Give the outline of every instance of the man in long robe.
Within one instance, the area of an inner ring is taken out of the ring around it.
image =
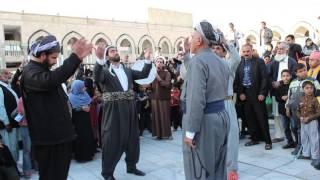
[[[18,97],[14,90],[12,88],[9,81],[11,78],[12,74],[6,69],[0,69],[0,135],[2,135],[4,144],[7,145],[15,161],[18,161],[19,157],[18,144],[18,129],[16,129],[20,126],[17,124],[19,123],[14,120],[16,114]]]
[[[102,176],[107,180],[111,180],[115,179],[113,175],[115,168],[124,151],[126,153],[127,173],[131,173],[140,176],[144,176],[145,173],[137,169],[136,165],[138,162],[140,153],[139,138],[138,125],[135,106],[135,102],[133,88],[133,80],[140,79],[147,77],[151,69],[150,61],[147,61],[142,71],[136,71],[128,68],[121,63],[120,62],[120,58],[117,50],[114,46],[109,46],[106,48],[99,46],[96,51],[96,55],[98,58],[94,70],[94,79],[99,85],[103,93],[104,104],[103,107],[102,134]]]
[[[219,34],[213,28],[211,24],[206,21],[201,21],[196,27],[194,32],[192,33],[191,46],[190,50],[194,55],[187,68],[187,72],[181,96],[181,99],[184,103],[183,127],[184,131],[183,136],[184,140],[183,151],[185,175],[187,180],[201,179],[202,180],[209,179],[207,180],[227,179],[227,174],[226,161],[228,133],[229,129],[229,118],[224,106],[224,100],[227,96],[228,84],[228,76],[229,70],[227,64],[212,51],[209,47],[209,41],[219,41]]]
[[[222,44],[214,44],[212,47],[213,51],[220,57],[226,61],[230,70],[228,86],[228,95],[225,101],[225,107],[230,119],[230,129],[228,137],[228,145],[227,160],[228,176],[230,180],[233,177],[237,177],[238,165],[239,142],[239,129],[237,116],[235,106],[233,99],[234,92],[233,89],[234,80],[236,71],[241,59],[233,43],[228,43],[224,41]]]

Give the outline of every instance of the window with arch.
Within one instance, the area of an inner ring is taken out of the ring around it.
[[[149,49],[150,49],[151,53],[153,50],[152,43],[147,39],[143,41],[142,46],[142,50]]]
[[[129,40],[127,39],[123,39],[120,44],[119,51],[121,54],[132,54],[132,46]]]
[[[168,43],[165,41],[161,44],[161,53],[165,55],[168,55],[170,52]]]
[[[103,38],[99,38],[95,43],[95,45],[103,45],[107,46],[108,45],[107,41]]]

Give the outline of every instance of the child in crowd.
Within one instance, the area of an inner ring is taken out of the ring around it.
[[[297,137],[298,137],[296,133],[294,133],[295,137],[295,141],[294,141],[292,135],[291,126],[289,126],[294,124],[286,114],[285,104],[288,98],[288,95],[289,85],[292,77],[289,70],[288,69],[284,69],[281,73],[281,79],[279,87],[275,90],[275,94],[276,100],[278,103],[278,110],[281,117],[282,123],[287,141],[287,144],[283,146],[283,149],[294,148],[295,148],[296,144],[295,142],[296,140],[297,143]]]
[[[313,82],[315,87],[316,95],[317,97],[320,93],[319,94],[320,87],[319,82],[313,78],[307,77],[307,68],[304,64],[300,63],[298,63],[296,69],[296,74],[297,78],[292,81],[289,86],[288,97],[288,99],[285,106],[286,108],[286,112],[287,116],[291,118],[292,125],[292,129],[293,133],[298,141],[295,149],[292,153],[293,155],[297,155],[301,146],[300,125],[299,119],[296,116],[300,101],[300,97],[302,97],[303,93],[302,86],[303,82],[307,80]]]
[[[151,105],[149,97],[147,93],[147,88],[142,86],[139,87],[139,91],[137,94],[137,106],[139,118],[139,124],[140,136],[144,135],[143,134],[143,131],[147,128],[151,133],[151,124],[150,126],[151,119],[150,114],[151,116]]]
[[[182,119],[180,108],[180,95],[179,84],[174,82],[173,87],[171,90],[171,94],[170,105],[171,109],[170,113],[171,117],[171,121],[173,125],[175,131],[177,130],[179,126],[182,127],[181,122],[181,117]]]
[[[31,168],[32,169],[31,150],[31,141],[29,133],[27,120],[25,117],[25,112],[24,110],[22,98],[19,98],[17,108],[19,114],[16,118],[20,115],[20,119],[16,119],[18,122],[19,120],[20,129],[19,127],[20,136],[22,140],[23,146],[23,174],[25,178],[30,178],[32,174]]]
[[[318,101],[315,95],[315,88],[313,82],[309,81],[304,81],[302,85],[304,94],[300,99],[300,103],[297,112],[297,116],[300,121],[301,125],[301,132],[302,154],[299,159],[310,159],[311,156],[312,161],[311,165],[316,167],[320,167],[320,153],[319,130],[319,124],[318,119],[316,119],[320,117],[320,106]]]

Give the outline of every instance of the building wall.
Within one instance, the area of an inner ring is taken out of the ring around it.
[[[26,52],[28,45],[38,37],[49,33],[55,35],[63,47],[64,51],[66,51],[67,42],[73,37],[78,38],[82,36],[93,43],[100,38],[105,39],[108,43],[119,47],[122,40],[124,39],[128,39],[132,47],[132,54],[129,54],[130,60],[134,60],[141,53],[143,41],[147,39],[152,45],[152,50],[155,51],[156,47],[161,47],[161,43],[166,42],[169,46],[169,53],[165,56],[171,56],[178,51],[175,45],[177,42],[182,41],[182,37],[188,36],[192,29],[192,15],[190,14],[182,13],[180,19],[184,19],[180,25],[176,22],[172,24],[163,21],[157,22],[162,19],[156,18],[159,14],[163,14],[166,10],[161,10],[157,13],[157,9],[152,9],[149,14],[150,22],[146,23],[109,20],[84,18],[46,15],[17,13],[11,12],[0,12],[0,57],[8,61],[21,61],[23,57],[8,57],[4,56],[5,45],[4,36],[4,26],[20,26],[21,30],[21,42],[20,42],[24,52]],[[169,18],[172,13],[175,19],[179,14],[178,12],[174,13],[171,10],[167,17]],[[0,66],[4,66],[3,60]]]

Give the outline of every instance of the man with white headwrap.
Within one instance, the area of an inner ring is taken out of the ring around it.
[[[206,21],[201,21],[195,28],[192,34],[190,51],[194,54],[187,68],[187,72],[181,95],[181,100],[183,103],[183,127],[184,131],[183,136],[184,142],[183,147],[184,167],[186,179],[189,180],[199,179],[203,180],[208,179],[212,180],[227,179],[226,157],[227,151],[227,143],[229,127],[229,118],[225,109],[224,100],[227,96],[228,84],[228,78],[229,70],[227,64],[213,52],[209,46],[210,41],[219,41],[219,34],[215,31],[210,23]]]
[[[94,78],[101,88],[104,102],[103,107],[103,118],[101,127],[102,137],[102,175],[105,180],[114,180],[114,170],[124,151],[127,154],[125,159],[127,166],[127,173],[133,174],[144,177],[145,173],[137,169],[136,165],[139,160],[140,151],[138,126],[135,105],[135,95],[133,91],[133,81],[137,79],[142,79],[147,77],[151,69],[151,61],[147,60],[145,65],[141,71],[133,70],[124,66],[124,64],[120,63],[120,57],[117,50],[114,46],[109,46],[106,48],[99,46],[96,51],[96,56],[98,57],[97,62],[94,68]]]
[[[67,180],[68,172],[72,156],[72,143],[76,136],[71,119],[71,114],[69,110],[68,98],[65,93],[61,85],[64,82],[72,76],[84,58],[89,55],[92,49],[92,44],[87,44],[84,39],[78,40],[73,46],[73,53],[64,61],[63,65],[53,70],[50,70],[53,65],[57,63],[57,59],[60,52],[60,45],[56,38],[52,35],[48,35],[36,41],[31,47],[32,60],[24,67],[21,79],[21,89],[23,101],[31,139],[36,160],[39,166],[39,180]]]

